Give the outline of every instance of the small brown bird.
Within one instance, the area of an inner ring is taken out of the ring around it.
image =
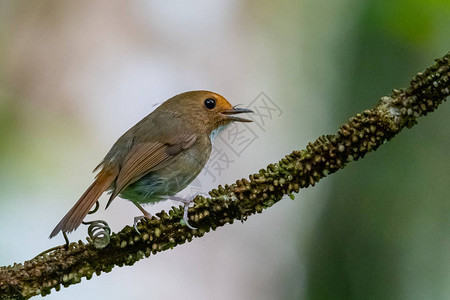
[[[198,175],[208,160],[211,150],[211,136],[215,136],[233,121],[242,122],[251,122],[251,120],[235,116],[241,113],[251,113],[252,110],[234,107],[221,95],[208,91],[191,91],[174,96],[165,102],[121,136],[94,171],[100,169],[94,182],[56,226],[50,235],[50,239],[60,232],[71,232],[79,226],[91,208],[102,194],[106,191],[110,191],[111,195],[106,207],[110,205],[114,198],[119,195],[135,204],[147,218],[152,217],[140,204],[153,203],[168,199],[185,202],[185,214],[184,218],[187,225],[192,228],[187,221],[187,205],[192,199],[183,199],[174,195],[189,185]],[[137,222],[141,217],[135,217],[135,227]]]

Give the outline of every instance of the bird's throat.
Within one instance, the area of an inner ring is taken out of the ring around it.
[[[219,136],[222,131],[226,129],[226,127],[230,124],[224,124],[226,125],[221,125],[212,131],[210,135],[211,142],[212,142]]]

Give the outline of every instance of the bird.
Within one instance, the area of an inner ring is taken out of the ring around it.
[[[174,196],[188,186],[199,174],[209,159],[212,146],[212,139],[233,122],[251,122],[253,121],[236,115],[244,113],[254,113],[250,109],[233,106],[222,96],[214,92],[202,90],[181,93],[167,100],[127,131],[117,140],[101,162],[93,171],[98,171],[94,181],[74,205],[54,228],[49,237],[53,238],[61,231],[67,233],[76,230],[90,210],[104,192],[111,192],[106,207],[107,209],[117,196],[130,201],[144,214],[134,218],[135,230],[138,219],[151,218],[150,214],[140,204],[152,204],[169,199],[183,202],[185,206],[184,221],[189,228],[194,229],[187,221],[187,208],[192,199]]]

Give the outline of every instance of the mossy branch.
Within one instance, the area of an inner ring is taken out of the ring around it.
[[[174,208],[167,213],[163,211],[157,215],[161,218],[139,223],[140,236],[132,227],[127,226],[119,232],[111,234],[109,246],[99,249],[93,244],[80,242],[70,244],[68,249],[61,247],[48,254],[40,255],[26,262],[0,268],[0,299],[26,299],[38,294],[45,295],[50,293],[51,289],[59,290],[61,286],[69,286],[80,282],[83,277],[91,279],[94,273],[110,272],[114,266],[132,265],[138,260],[187,242],[228,223],[232,224],[235,220],[244,221],[252,214],[259,213],[281,200],[283,196],[298,192],[302,188],[315,185],[320,179],[345,167],[347,163],[357,160],[396,136],[403,128],[415,125],[419,117],[435,110],[450,95],[450,52],[442,58],[437,59],[435,64],[414,78],[407,89],[396,90],[389,96],[382,97],[377,106],[354,116],[333,135],[321,136],[315,142],[308,144],[305,150],[295,151],[273,164],[246,179],[237,180],[235,184],[222,186],[209,192],[211,198],[199,197],[195,198],[195,206],[189,209],[189,221],[199,230],[192,230],[180,224],[183,214],[182,208]]]

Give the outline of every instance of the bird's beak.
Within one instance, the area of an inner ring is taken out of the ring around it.
[[[222,116],[223,114],[227,120],[242,122],[253,122],[253,120],[243,118],[235,116],[234,117],[235,114],[248,113],[254,113],[252,110],[244,108],[240,108],[234,107],[231,109],[225,110],[221,112]]]

